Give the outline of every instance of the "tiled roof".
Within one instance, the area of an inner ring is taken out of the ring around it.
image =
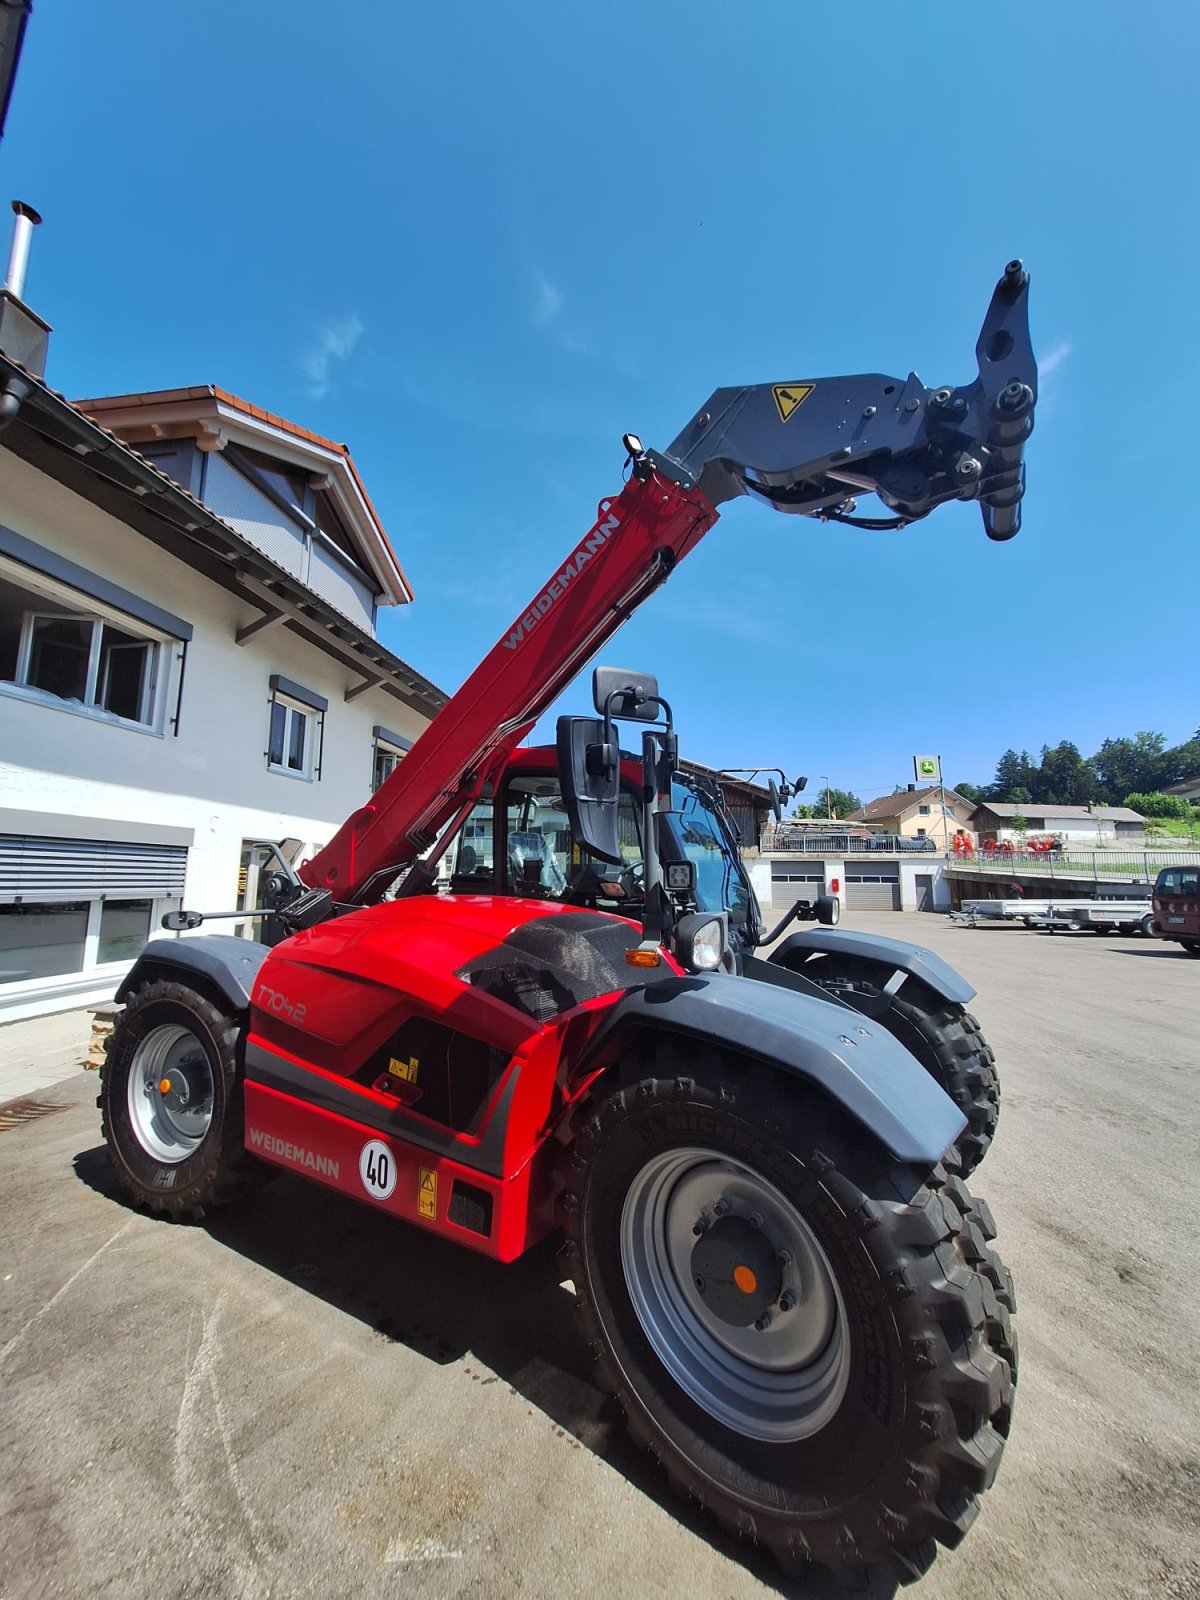
[[[254,552],[255,557],[271,570],[281,589],[297,582],[293,578],[175,480],[82,408],[85,403],[73,403],[12,357],[0,351],[0,365],[20,374],[30,385],[29,405],[39,395],[63,408],[65,413],[109,442],[107,447],[127,455],[141,473],[149,474],[161,482],[163,495],[189,505],[197,513],[189,528],[210,524],[234,545]],[[373,665],[401,683],[424,704],[426,714],[432,717],[450,697],[373,636],[327,606],[315,593],[302,586],[306,602],[330,615],[330,633],[346,636],[355,655],[363,657],[363,665],[355,668],[368,676]],[[194,393],[202,398],[213,392],[204,388]],[[90,465],[87,454],[78,458]],[[178,391],[190,396],[192,391]]]
[[[1029,802],[1021,804],[992,802],[981,802],[977,810],[986,810],[1001,818],[1019,815],[1045,818],[1082,819],[1141,822],[1145,820],[1141,814],[1127,807],[1068,805]]]
[[[122,411],[137,407],[153,408],[195,401],[214,400],[247,416],[252,417],[294,437],[341,456],[368,511],[379,536],[410,594],[411,588],[347,445],[330,439],[241,398],[215,384],[78,399],[70,402],[76,409],[98,420],[107,412]]]
[[[938,786],[927,786],[918,789],[904,790],[898,793],[871,800],[850,815],[849,821],[870,822],[899,817],[919,803],[924,803],[928,797],[939,795]],[[947,786],[944,791],[948,803],[969,804],[955,791]]]

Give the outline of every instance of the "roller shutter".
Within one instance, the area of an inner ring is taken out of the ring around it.
[[[802,862],[772,862],[772,908],[780,911],[788,909],[799,899],[814,901],[826,892],[823,864],[815,866]]]
[[[95,899],[101,897],[166,897],[182,895],[187,861],[187,846],[103,840],[42,837],[27,835],[0,835],[0,901],[55,902]]]
[[[848,868],[845,874],[846,901],[848,909],[869,910],[900,910],[899,866],[872,866],[868,868]]]

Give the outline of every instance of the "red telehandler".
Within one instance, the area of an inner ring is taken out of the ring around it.
[[[678,757],[668,706],[651,682],[601,674],[602,716],[559,720],[557,777],[574,841],[572,893],[548,896],[546,874],[518,863],[527,894],[436,892],[437,864],[480,802],[495,797],[515,749],[559,692],[716,522],[718,504],[745,493],[777,510],[869,527],[903,527],[949,499],[977,499],[990,538],[1016,534],[1038,379],[1028,331],[1028,275],[1013,261],[996,286],[977,345],[978,377],[958,389],[873,374],[716,390],[664,453],[626,435],[629,480],[372,799],[294,879],[281,869],[274,911],[289,935],[273,946],[224,935],[152,940],[123,983],[100,1090],[104,1132],[119,1180],[135,1202],[180,1219],[241,1197],[278,1169],[301,1174],[498,1260],[510,1261],[563,1225],[584,1334],[635,1435],[725,1527],[768,1546],[785,1570],[816,1565],[847,1576],[880,1567],[907,1581],[963,1536],[996,1472],[1010,1424],[1016,1369],[1012,1280],[991,1247],[994,1226],[957,1171],[964,1115],[891,1031],[797,970],[736,955],[727,911],[702,910],[697,861],[659,847]],[[617,718],[642,721],[640,923],[618,914],[625,866]],[[876,492],[892,515],[856,518],[853,493]],[[180,911],[166,925],[191,930],[205,917]]]

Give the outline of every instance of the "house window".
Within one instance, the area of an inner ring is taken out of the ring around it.
[[[169,669],[166,641],[141,624],[98,607],[48,578],[43,580],[0,562],[0,685],[45,703],[151,728],[161,726],[165,682]]]
[[[390,777],[405,755],[412,747],[413,741],[400,734],[380,725],[376,725],[373,730],[373,755],[372,788],[373,794]]]
[[[329,702],[314,693],[278,675],[270,678],[269,729],[266,757],[269,770],[308,780],[320,776],[320,759],[324,717]]]
[[[927,804],[921,804],[918,808],[919,815],[923,816],[927,816],[931,815],[931,807]]]

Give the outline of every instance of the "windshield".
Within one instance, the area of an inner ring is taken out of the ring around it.
[[[710,802],[699,792],[678,781],[672,787],[672,818],[682,850],[696,866],[696,902],[699,910],[716,912],[727,909],[731,928],[745,927],[749,920],[750,891],[735,850]]]

